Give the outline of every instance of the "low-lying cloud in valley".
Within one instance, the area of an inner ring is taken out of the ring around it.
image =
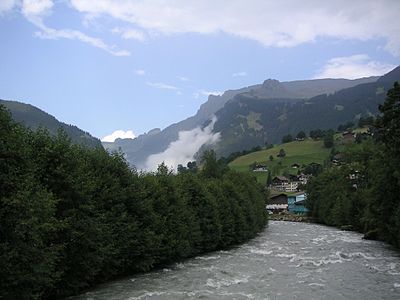
[[[189,161],[193,161],[195,155],[203,145],[212,145],[218,142],[220,138],[220,133],[213,133],[212,131],[217,118],[214,117],[211,123],[203,129],[199,127],[188,131],[180,131],[178,140],[170,143],[169,147],[163,152],[151,155],[148,157],[144,169],[152,171],[156,170],[159,164],[163,162],[169,167],[173,167],[175,170],[178,164],[186,165]]]

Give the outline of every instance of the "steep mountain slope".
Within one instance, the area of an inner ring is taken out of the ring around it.
[[[45,112],[34,106],[16,101],[12,101],[0,100],[0,105],[4,105],[11,113],[14,120],[21,123],[30,128],[36,130],[40,125],[48,129],[50,133],[54,135],[57,134],[58,129],[61,128],[66,132],[71,139],[73,143],[84,145],[91,147],[102,147],[100,140],[92,136],[87,132],[84,131],[73,125],[68,125],[59,121],[53,116]]]
[[[220,109],[230,100],[236,95],[244,93],[249,93],[254,97],[258,97],[266,99],[282,98],[291,99],[304,99],[313,97],[322,94],[329,94],[339,90],[355,86],[360,84],[373,82],[377,81],[379,77],[369,77],[352,80],[344,79],[326,79],[304,80],[285,82],[279,82],[278,80],[270,79],[266,80],[261,84],[251,86],[236,90],[228,90],[219,96],[211,95],[206,103],[202,104],[196,115],[204,118],[208,118]]]
[[[146,134],[141,135],[134,139],[119,139],[112,143],[103,143],[104,147],[110,150],[122,150],[126,155],[127,159],[131,164],[139,167],[143,167],[146,160],[149,155],[161,152],[168,148],[169,143],[177,140],[180,131],[186,131],[198,127],[203,127],[206,122],[219,110],[223,108],[226,103],[238,95],[247,94],[252,98],[257,99],[276,99],[273,101],[288,102],[297,101],[310,98],[317,95],[324,94],[329,94],[344,88],[351,87],[363,83],[375,82],[379,77],[371,77],[353,80],[341,79],[326,79],[306,80],[287,82],[280,82],[276,80],[268,79],[262,84],[255,85],[235,90],[229,90],[225,92],[220,96],[210,95],[207,102],[201,105],[197,113],[193,116],[170,126],[161,131],[160,129],[154,129]]]
[[[294,101],[290,99],[268,99],[252,96],[249,92],[237,95],[225,105],[223,109],[219,110],[216,114],[218,120],[215,124],[214,131],[221,133],[221,140],[216,147],[217,154],[226,156],[233,152],[251,148],[255,146],[264,144],[265,142],[274,143],[280,142],[283,135],[290,134],[295,135],[302,130],[306,132],[315,129],[324,129],[335,128],[340,124],[350,121],[356,121],[362,116],[378,114],[378,105],[383,102],[386,96],[386,91],[392,87],[395,80],[400,80],[400,66],[375,82],[365,83],[327,95],[320,95],[309,99]]]

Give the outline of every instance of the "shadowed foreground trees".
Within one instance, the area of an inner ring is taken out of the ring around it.
[[[376,121],[376,133],[373,140],[368,140],[361,143],[348,146],[344,154],[344,165],[340,167],[330,168],[312,180],[307,186],[308,199],[306,204],[311,210],[312,216],[318,221],[326,224],[338,226],[348,225],[357,230],[364,233],[366,238],[380,239],[400,248],[400,198],[398,194],[400,189],[400,86],[396,83],[392,89],[388,91],[387,98],[383,105],[379,107],[381,114]]]
[[[203,252],[225,247],[242,242],[256,235],[266,225],[265,196],[263,188],[250,176],[228,170],[216,162],[214,153],[208,152],[204,157],[202,171],[173,174],[162,164],[155,173],[143,174],[130,170],[122,156],[118,154],[110,154],[101,148],[91,149],[71,144],[63,132],[53,139],[44,129],[32,132],[13,122],[8,112],[0,105],[0,299],[27,299],[54,298],[76,293],[97,283],[126,274],[143,271]]]

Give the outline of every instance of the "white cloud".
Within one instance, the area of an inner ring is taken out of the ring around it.
[[[131,39],[136,40],[141,42],[145,41],[146,38],[144,32],[139,30],[133,29],[125,29],[117,27],[116,27],[112,29],[112,33],[120,34],[122,38],[127,40]]]
[[[197,90],[194,94],[193,92],[193,96],[196,98],[199,98],[201,96],[205,96],[207,97],[211,95],[218,96],[223,94],[223,92],[221,91],[209,91],[202,89]]]
[[[58,30],[48,27],[41,22],[40,23],[35,22],[33,23],[39,27],[42,30],[35,32],[35,37],[46,39],[51,39],[56,40],[61,38],[73,40],[78,40],[80,41],[101,49],[115,56],[130,56],[130,52],[126,50],[118,50],[116,46],[107,44],[101,39],[89,36],[77,30],[65,29]]]
[[[1,0],[0,3],[0,16],[4,13],[5,13],[11,10],[15,6],[17,1],[15,0]]]
[[[162,89],[172,90],[179,91],[179,89],[178,87],[167,84],[160,82],[158,83],[146,82],[147,85],[153,87],[153,88]]]
[[[324,37],[342,39],[368,40],[378,38],[386,39],[385,49],[400,57],[400,1],[388,0],[379,1],[373,0],[339,0],[331,1],[309,0],[304,1],[292,0],[269,1],[261,0],[234,0],[230,1],[216,0],[189,1],[183,0],[148,0],[144,1],[126,0],[71,0],[72,7],[82,13],[97,16],[106,15],[125,22],[133,24],[151,34],[168,34],[194,33],[207,34],[221,32],[256,41],[268,47],[291,47],[307,42],[313,42],[318,38]]]
[[[140,76],[144,76],[146,73],[147,72],[143,69],[138,69],[134,71],[136,75]]]
[[[51,12],[51,8],[52,8],[54,4],[51,0],[23,0],[22,5],[22,13],[27,17],[38,16],[42,16],[47,14]]]
[[[232,77],[240,77],[247,76],[247,72],[242,71],[244,72],[240,72],[234,73],[233,72]]]
[[[177,78],[181,81],[185,82],[190,81],[190,79],[186,77],[182,76],[178,76]]]
[[[128,131],[121,130],[117,130],[113,132],[113,133],[102,138],[101,141],[106,142],[114,142],[117,138],[126,139],[134,139],[135,137],[135,135],[132,130],[126,130]]]
[[[40,29],[40,31],[35,32],[34,36],[39,38],[56,40],[61,38],[80,41],[101,49],[115,56],[129,56],[130,52],[126,50],[118,50],[115,45],[109,45],[102,40],[85,34],[81,31],[69,29],[56,29],[46,26],[43,20],[45,16],[51,13],[51,10],[54,4],[51,0],[23,0],[21,8],[21,12],[26,18],[30,22]]]
[[[327,63],[318,73],[314,78],[341,78],[354,79],[364,77],[375,76],[379,76],[384,74],[395,68],[395,65],[381,63],[376,61],[371,60],[369,56],[364,54],[352,55],[354,56],[331,58]]]
[[[164,162],[169,167],[176,168],[178,164],[186,165],[190,161],[194,161],[194,156],[199,150],[201,146],[205,144],[210,145],[217,143],[220,138],[220,134],[211,132],[216,121],[215,117],[212,122],[208,126],[203,129],[198,127],[189,131],[180,131],[178,140],[171,143],[167,149],[163,152],[149,156],[146,161],[145,168],[153,171],[157,169],[158,165]]]

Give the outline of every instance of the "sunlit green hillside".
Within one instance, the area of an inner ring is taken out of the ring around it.
[[[230,163],[229,166],[233,169],[245,172],[251,172],[256,175],[258,180],[263,183],[265,183],[267,178],[267,172],[252,172],[250,166],[255,162],[265,165],[271,170],[273,176],[283,174],[285,171],[292,174],[296,174],[299,169],[292,168],[293,164],[305,165],[313,162],[322,164],[329,158],[330,149],[325,148],[322,141],[315,141],[311,139],[308,139],[304,141],[296,141],[284,144],[277,145],[270,149],[255,152],[239,157]],[[286,156],[282,158],[277,157],[280,149],[284,149]],[[272,154],[273,160],[269,160]]]

